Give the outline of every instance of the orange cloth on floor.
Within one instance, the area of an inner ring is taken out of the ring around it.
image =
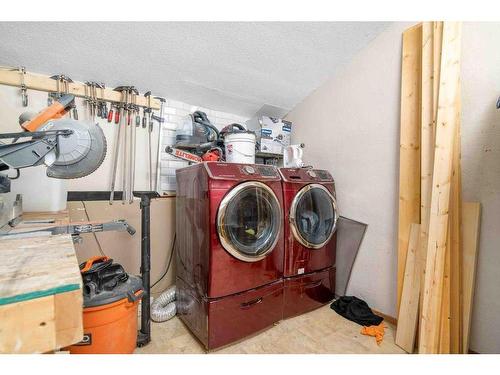
[[[373,325],[367,327],[363,327],[361,331],[361,334],[365,335],[374,336],[378,345],[381,345],[385,333],[385,329],[386,327],[382,321],[378,326]]]

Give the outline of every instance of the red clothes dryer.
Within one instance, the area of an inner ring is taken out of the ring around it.
[[[213,162],[205,162],[177,170],[176,226],[177,246],[176,268],[177,276],[177,310],[180,317],[205,346],[208,350],[225,345],[261,330],[282,319],[283,293],[283,264],[284,257],[282,195],[281,178],[277,168],[267,165],[253,165]]]
[[[284,318],[301,314],[323,305],[333,299],[335,287],[335,264],[336,232],[338,216],[334,181],[330,173],[324,170],[308,169],[280,168],[282,179],[285,220],[284,301]]]

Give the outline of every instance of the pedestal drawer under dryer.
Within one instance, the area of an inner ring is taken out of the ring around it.
[[[323,270],[302,275],[284,279],[284,318],[288,318],[302,314],[322,306],[330,302],[334,298],[335,284],[335,267],[331,267]]]
[[[283,297],[283,281],[280,280],[271,284],[242,293],[236,295],[224,297],[216,300],[212,300],[208,302],[208,349],[212,349],[223,346],[258,332],[274,324],[282,319]]]

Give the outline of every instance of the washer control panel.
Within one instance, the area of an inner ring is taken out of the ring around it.
[[[250,166],[251,165],[247,165],[243,167],[242,168],[243,172],[247,174],[255,174],[255,170],[254,167]]]
[[[311,178],[316,178],[317,176],[316,172],[313,170],[308,170],[307,173]]]
[[[212,178],[247,180],[253,179],[262,180],[280,180],[281,178],[277,168],[271,165],[245,164],[217,162],[206,162],[205,165],[209,173]]]
[[[332,175],[328,171],[324,170],[313,169],[299,168],[280,168],[279,171],[284,181],[293,182],[300,182],[304,183],[311,182],[334,182]]]

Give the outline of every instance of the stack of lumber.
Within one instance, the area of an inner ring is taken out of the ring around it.
[[[398,320],[396,343],[411,354],[417,346],[419,353],[466,353],[468,349],[470,318],[476,260],[480,210],[480,203],[463,203],[461,195],[460,126],[461,98],[460,66],[461,54],[461,24],[457,22],[423,22],[403,32],[401,104],[399,225],[398,232]]]

